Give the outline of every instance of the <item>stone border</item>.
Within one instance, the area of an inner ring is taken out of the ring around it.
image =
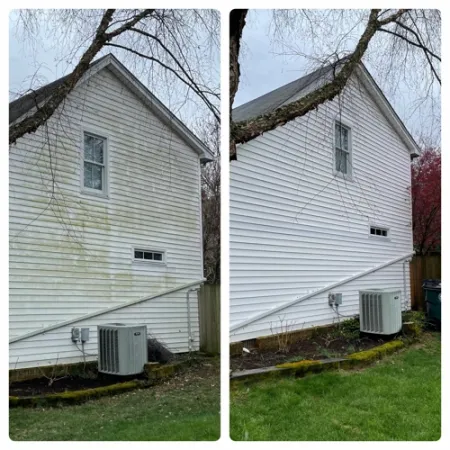
[[[232,384],[240,382],[250,382],[287,376],[302,377],[311,373],[318,373],[329,370],[354,368],[368,365],[375,361],[380,359],[399,350],[405,346],[405,342],[398,340],[394,340],[369,350],[359,352],[351,354],[343,358],[337,358],[322,360],[306,360],[295,362],[291,362],[269,367],[235,372],[231,374],[230,381]]]
[[[165,379],[171,377],[191,364],[191,359],[170,364],[162,365],[158,363],[147,363],[144,367],[144,372],[148,379],[146,380],[135,380],[89,389],[44,395],[24,397],[9,396],[9,407],[22,407],[51,406],[69,404],[79,404],[87,401],[91,399],[114,395],[120,393],[132,390],[146,388],[153,386]]]

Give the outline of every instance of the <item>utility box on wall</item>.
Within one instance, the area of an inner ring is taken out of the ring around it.
[[[98,326],[98,368],[99,372],[117,375],[135,375],[143,372],[147,359],[147,329],[146,325],[130,325],[118,323],[111,323]]]

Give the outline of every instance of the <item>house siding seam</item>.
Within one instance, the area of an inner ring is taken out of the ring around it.
[[[412,252],[410,185],[410,158],[407,148],[363,86],[354,78],[339,98],[320,106],[317,110],[237,147],[237,158],[230,166],[230,321],[233,327],[264,312],[343,279]],[[338,318],[328,305],[327,294],[322,294],[290,307],[273,317],[269,316],[232,332],[230,340],[235,341],[271,334],[283,317],[290,322],[293,329],[333,323]],[[358,294],[359,289],[389,287],[404,290],[403,264],[400,262],[337,288],[336,292],[344,292],[341,314],[348,315],[357,314],[359,309]],[[352,128],[353,180],[349,181],[333,175],[333,137],[335,120],[341,121]],[[389,227],[389,239],[369,237],[369,225]]]
[[[201,198],[199,190],[200,163],[198,154],[164,124],[125,86],[107,69],[103,69],[73,91],[64,104],[47,123],[35,133],[20,139],[10,153],[10,337],[20,336],[31,331],[102,309],[147,296],[203,278],[201,247]],[[96,346],[96,324],[111,320],[147,324],[149,333],[161,339],[174,353],[188,350],[186,292],[181,292],[131,307],[90,320],[91,338],[85,349],[90,354]],[[17,368],[82,360],[82,356],[70,339],[70,329],[63,328],[10,345],[10,366]],[[80,174],[81,167],[80,152],[83,128],[94,129],[108,138],[108,199],[81,193]],[[132,262],[132,250],[134,246],[166,251],[167,264]],[[191,310],[194,331],[198,329],[197,305],[193,294]],[[55,175],[54,201],[48,206],[53,188],[52,171]],[[44,136],[51,140],[50,152],[45,143]],[[193,346],[198,349],[198,336]]]

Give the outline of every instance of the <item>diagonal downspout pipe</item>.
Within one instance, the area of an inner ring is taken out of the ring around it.
[[[230,327],[230,332],[235,331],[270,315],[302,302],[310,298],[345,284],[374,272],[375,272],[391,265],[410,258],[414,255],[414,251],[371,268],[336,282],[332,283],[307,294],[296,297],[295,299],[289,302],[278,305],[268,310],[262,312]]]
[[[9,339],[9,343],[19,342],[19,341],[55,330],[74,323],[83,321],[121,309],[144,302],[152,300],[193,286],[202,284],[207,280],[203,279],[177,286],[155,294],[134,300],[100,310],[74,318],[32,331]]]

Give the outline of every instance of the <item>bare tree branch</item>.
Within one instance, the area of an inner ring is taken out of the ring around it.
[[[352,54],[348,56],[342,66],[341,70],[335,75],[333,80],[297,101],[281,107],[271,112],[246,121],[242,121],[237,123],[232,123],[231,130],[231,138],[233,143],[245,143],[268,131],[304,115],[326,101],[331,100],[342,92],[347,82],[364,55],[372,38],[381,26],[397,19],[408,10],[400,10],[379,22],[378,17],[380,10],[374,9],[370,13],[367,25],[357,44],[355,49]],[[230,154],[231,158],[236,155]]]
[[[230,37],[229,35],[230,42],[230,69],[229,67],[230,77],[230,123],[232,123],[231,111],[235,96],[239,86],[240,70],[239,62],[240,44],[248,10],[235,9],[230,12]],[[230,139],[230,157],[235,156],[235,139]]]
[[[88,48],[84,53],[75,68],[62,85],[57,88],[51,95],[49,99],[30,116],[18,123],[10,126],[9,135],[9,145],[14,144],[18,139],[26,134],[35,132],[38,128],[50,118],[61,103],[73,89],[77,83],[87,71],[91,62],[98,53],[108,41],[129,29],[145,17],[152,14],[153,10],[148,9],[143,11],[127,23],[110,33],[106,32],[110,25],[115,9],[108,9],[105,12],[96,31],[94,39]]]

